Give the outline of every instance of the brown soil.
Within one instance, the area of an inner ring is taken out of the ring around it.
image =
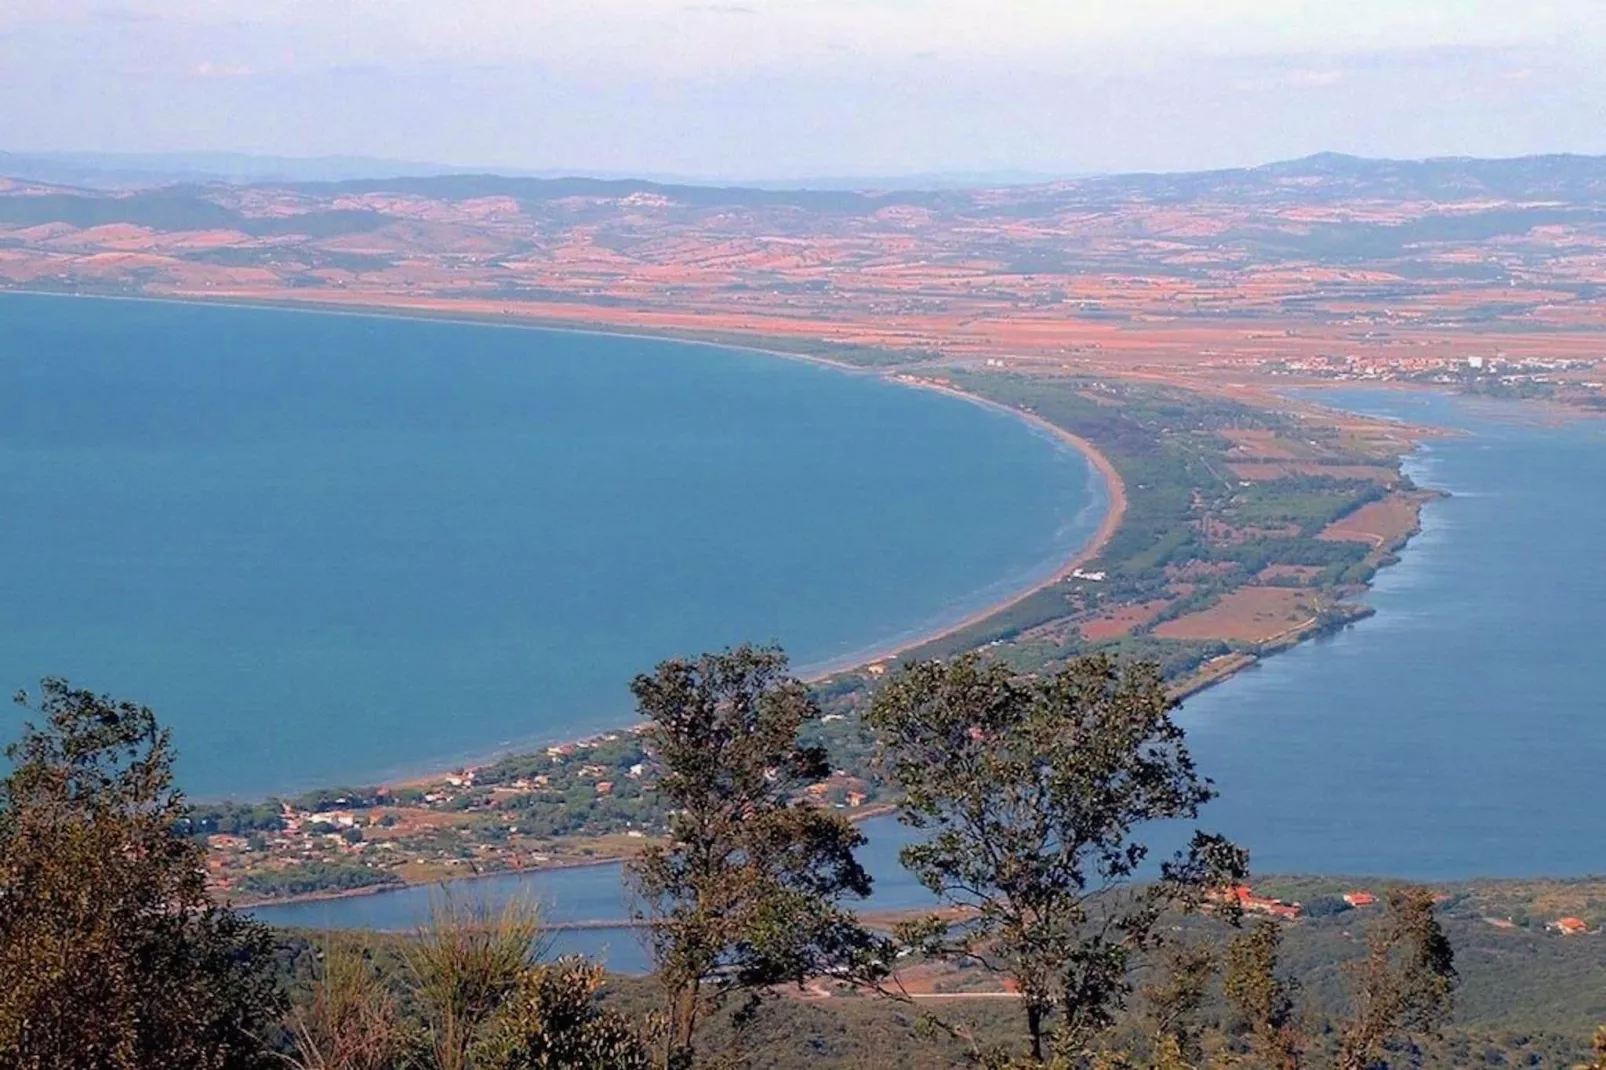
[[[1397,545],[1417,529],[1421,504],[1420,498],[1409,495],[1395,495],[1380,501],[1370,503],[1326,528],[1317,538],[1329,541],[1358,541],[1367,542],[1380,549]]]
[[[1186,640],[1216,639],[1230,641],[1264,642],[1282,635],[1311,620],[1315,614],[1309,594],[1301,589],[1251,586],[1232,591],[1211,608],[1160,624],[1154,634],[1163,638]]]
[[[1132,605],[1127,605],[1076,623],[1086,642],[1099,642],[1122,637],[1128,634],[1135,628],[1147,623],[1163,612],[1170,603],[1166,600],[1162,599]]]

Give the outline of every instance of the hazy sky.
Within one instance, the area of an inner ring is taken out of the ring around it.
[[[357,154],[465,165],[744,177],[1176,169],[1253,163],[1329,149],[1375,155],[1510,155],[1545,151],[1606,152],[1606,0],[600,0],[0,0],[0,150],[237,151],[299,156]]]

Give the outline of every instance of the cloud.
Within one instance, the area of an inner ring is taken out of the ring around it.
[[[1345,76],[1342,71],[1331,69],[1315,70],[1307,69],[1289,71],[1286,76],[1287,83],[1296,87],[1313,88],[1333,86],[1343,81]]]
[[[123,149],[225,149],[293,154],[353,153],[479,165],[738,175],[1013,169],[1060,171],[1231,164],[1330,149],[1401,154],[1606,148],[1599,116],[1606,113],[1606,1],[1592,0],[1158,0],[451,0],[0,0],[0,144]]]
[[[254,68],[244,65],[234,65],[218,63],[210,60],[204,60],[193,67],[190,72],[192,76],[200,78],[237,78],[250,77],[258,73]]]
[[[137,25],[154,23],[163,21],[163,16],[153,12],[120,7],[96,8],[88,14],[93,21],[127,25]]]

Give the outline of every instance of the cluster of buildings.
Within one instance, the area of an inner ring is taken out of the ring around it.
[[[1427,381],[1443,383],[1457,383],[1469,378],[1490,379],[1512,384],[1520,382],[1549,383],[1556,382],[1555,376],[1592,371],[1601,364],[1597,360],[1562,358],[1527,358],[1515,360],[1497,356],[1469,355],[1460,357],[1383,355],[1364,356],[1323,354],[1318,356],[1270,362],[1262,365],[1263,370],[1275,374],[1301,374],[1315,377],[1367,381]],[[1585,387],[1590,383],[1574,383]]]
[[[1257,913],[1290,921],[1297,920],[1302,916],[1303,910],[1301,904],[1296,902],[1290,903],[1275,898],[1256,895],[1251,887],[1246,885],[1238,885],[1227,888],[1217,895],[1218,901],[1224,903],[1236,903],[1239,908],[1246,913]]]
[[[1302,903],[1285,901],[1277,898],[1257,895],[1249,885],[1237,885],[1223,889],[1213,897],[1217,903],[1235,903],[1242,912],[1264,915],[1288,921],[1299,920],[1304,914]],[[1352,909],[1363,909],[1377,905],[1379,897],[1365,890],[1355,890],[1342,895],[1343,901]]]
[[[1545,929],[1566,936],[1586,935],[1591,931],[1589,925],[1582,919],[1575,917],[1563,917],[1547,924]]]

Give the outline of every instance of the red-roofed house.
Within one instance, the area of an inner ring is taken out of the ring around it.
[[[1233,886],[1222,891],[1218,898],[1231,901],[1235,900],[1244,912],[1264,914],[1288,920],[1296,920],[1302,915],[1302,906],[1298,903],[1286,903],[1278,899],[1258,896],[1247,886]]]

